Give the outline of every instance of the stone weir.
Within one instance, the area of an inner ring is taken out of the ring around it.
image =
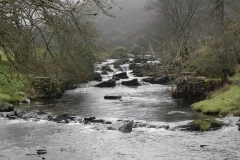
[[[187,76],[183,77],[177,78],[176,85],[175,91],[174,89],[172,93],[173,98],[182,98],[199,99],[205,99],[206,95],[206,88],[205,77],[190,77]]]
[[[209,92],[213,91],[222,87],[225,83],[220,79],[206,79],[206,77],[190,76],[183,76],[185,77],[180,77],[175,81],[176,87],[172,92],[172,97],[175,98],[186,98],[194,100],[202,100],[206,98],[206,93]]]
[[[41,98],[60,98],[62,95],[64,91],[64,86],[54,81],[49,77],[35,77],[32,82],[32,86],[35,92],[36,96],[36,97]]]

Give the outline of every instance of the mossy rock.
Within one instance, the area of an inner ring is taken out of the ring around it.
[[[223,126],[223,122],[215,120],[214,118],[211,118],[207,119],[201,119],[195,120],[192,122],[191,123],[191,129],[195,131],[209,131],[218,129],[222,127]]]

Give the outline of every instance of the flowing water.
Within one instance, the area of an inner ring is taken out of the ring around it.
[[[51,100],[43,102],[35,102],[28,105],[18,106],[30,110],[40,110],[57,115],[68,112],[74,113],[79,117],[84,117],[95,116],[112,122],[117,124],[119,120],[133,120],[136,122],[141,122],[158,125],[170,125],[170,130],[142,127],[134,128],[132,133],[124,134],[116,130],[107,130],[110,124],[89,124],[77,123],[61,124],[43,120],[36,122],[20,120],[14,120],[0,119],[0,160],[40,160],[44,157],[47,160],[163,160],[186,160],[190,159],[197,160],[240,159],[240,132],[235,124],[239,118],[230,116],[220,119],[229,125],[219,130],[201,133],[199,132],[189,132],[177,130],[173,131],[171,129],[178,125],[185,124],[198,117],[204,117],[203,115],[193,112],[189,106],[189,102],[181,100],[172,100],[169,90],[171,86],[154,85],[143,83],[139,77],[140,82],[144,85],[136,87],[130,87],[122,86],[119,81],[116,87],[112,88],[97,88],[92,86],[97,82],[91,82],[81,87],[66,92],[61,99]],[[122,100],[106,100],[102,97],[106,95],[117,95],[122,96]],[[43,155],[27,155],[30,154],[35,154],[37,149],[46,149],[48,153]],[[123,69],[128,71],[127,65],[123,65]],[[131,80],[133,76],[128,72]],[[110,75],[103,78],[108,79]],[[207,145],[202,147],[199,145]]]

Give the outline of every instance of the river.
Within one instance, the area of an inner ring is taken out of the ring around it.
[[[22,105],[17,107],[32,110],[42,110],[49,113],[57,115],[68,112],[74,113],[79,117],[84,117],[95,116],[116,123],[120,120],[133,120],[136,122],[142,122],[157,125],[169,125],[170,130],[142,127],[134,128],[131,133],[124,134],[116,130],[107,130],[108,124],[93,124],[73,123],[65,124],[42,120],[37,122],[20,120],[9,120],[2,118],[0,120],[0,160],[40,160],[45,158],[45,160],[163,160],[200,160],[204,159],[211,160],[215,160],[240,159],[240,154],[239,150],[240,144],[240,132],[235,124],[239,118],[229,116],[219,119],[229,124],[220,130],[205,132],[189,132],[171,129],[181,124],[186,124],[192,120],[199,117],[205,117],[204,115],[194,112],[189,108],[190,103],[182,100],[173,100],[169,91],[170,86],[148,84],[141,82],[141,78],[138,77],[143,86],[133,87],[122,86],[119,81],[115,88],[97,88],[92,86],[97,82],[91,82],[76,89],[65,92],[62,98],[48,101],[34,102],[28,105]],[[102,97],[106,95],[118,95],[122,96],[122,100],[106,100]],[[27,155],[30,154],[35,154],[37,149],[46,149],[48,154],[40,155]],[[131,80],[132,75],[128,72]],[[200,145],[207,145],[202,147]]]

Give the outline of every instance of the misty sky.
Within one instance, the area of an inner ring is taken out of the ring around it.
[[[103,34],[107,36],[109,41],[113,41],[117,43],[114,44],[123,45],[130,45],[134,44],[134,41],[138,39],[141,36],[144,26],[147,22],[147,18],[145,9],[146,3],[149,0],[116,0],[117,4],[120,7],[115,7],[111,12],[115,17],[115,18],[103,16],[104,15],[100,15],[97,23],[100,29],[103,33]]]

